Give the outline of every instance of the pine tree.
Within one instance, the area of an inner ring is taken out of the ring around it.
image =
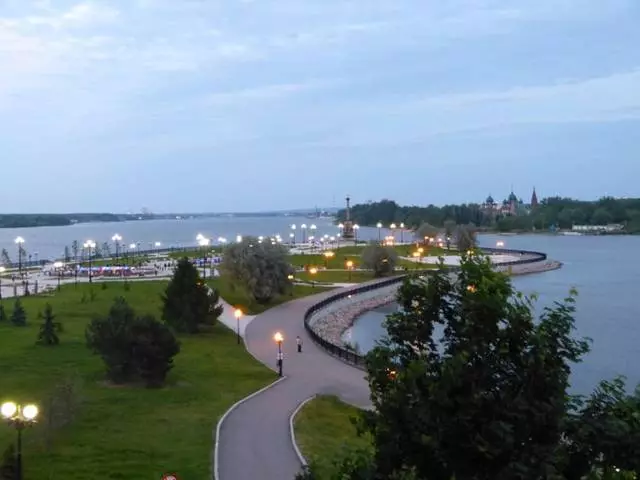
[[[5,309],[3,304],[1,302],[0,304],[0,323],[5,322],[7,321],[7,317]]]
[[[192,333],[198,332],[199,325],[205,323],[221,312],[217,305],[212,304],[213,298],[208,287],[203,283],[197,269],[187,258],[183,258],[178,263],[173,276],[167,287],[163,296],[163,320],[177,331]]]
[[[16,297],[13,310],[11,317],[11,322],[16,326],[26,326],[27,321],[27,317],[26,312],[20,301],[19,297]]]
[[[52,311],[52,308],[50,304],[46,304],[43,316],[43,322],[40,328],[37,343],[38,345],[53,346],[59,344],[59,338],[57,334],[61,329],[61,324],[54,321],[55,317]]]

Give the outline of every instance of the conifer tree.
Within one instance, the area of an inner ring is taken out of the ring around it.
[[[5,309],[3,304],[1,302],[0,304],[0,323],[5,322],[7,321],[7,317]]]
[[[61,325],[59,322],[55,322],[55,317],[50,304],[46,304],[43,316],[43,322],[40,328],[37,343],[38,345],[53,346],[59,344],[59,338],[57,334],[61,329]]]
[[[163,312],[162,317],[165,322],[179,332],[197,333],[200,325],[216,319],[222,312],[222,306],[218,305],[219,295],[211,292],[201,279],[197,269],[186,257],[179,261],[172,277],[162,297],[163,303]]]
[[[16,326],[26,326],[27,319],[26,312],[20,301],[19,297],[16,297],[13,310],[11,317],[11,322]]]

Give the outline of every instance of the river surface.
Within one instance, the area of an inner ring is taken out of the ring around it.
[[[571,287],[576,287],[578,292],[575,335],[593,338],[592,350],[582,362],[573,367],[572,390],[579,393],[588,393],[602,379],[609,379],[619,374],[625,375],[633,388],[640,380],[640,279],[640,236],[571,236],[531,235],[511,236],[483,235],[479,237],[481,246],[494,247],[498,241],[504,241],[504,248],[542,251],[547,253],[550,259],[558,260],[564,263],[563,269],[513,278],[514,286],[525,293],[538,293],[537,311],[564,298]],[[385,332],[382,323],[388,313],[394,311],[396,305],[390,305],[362,315],[356,322],[350,332],[350,339],[363,351],[368,351]]]
[[[68,226],[0,229],[0,249],[6,248],[12,259],[17,260],[17,249],[14,241],[19,235],[25,240],[24,247],[28,255],[32,255],[34,260],[63,258],[65,246],[70,246],[76,239],[81,246],[85,241],[91,239],[101,246],[103,242],[114,243],[110,240],[117,232],[122,238],[121,244],[140,243],[140,248],[145,249],[159,241],[164,248],[196,246],[196,236],[200,233],[214,241],[220,237],[233,241],[237,235],[268,236],[280,235],[284,241],[288,241],[293,231],[290,226],[296,224],[295,236],[297,241],[302,241],[301,224],[307,224],[306,236],[313,235],[318,238],[324,235],[334,236],[338,234],[338,229],[329,218],[310,219],[305,217],[223,217],[174,220],[146,220],[142,221],[81,223]],[[367,240],[378,238],[378,228],[361,227],[358,232],[358,239]],[[311,233],[311,224],[316,224],[315,233]],[[385,229],[381,229],[381,235],[391,234]],[[396,237],[400,240],[400,233],[396,231]],[[405,239],[409,238],[411,234],[405,233]],[[111,244],[111,251],[115,250]]]

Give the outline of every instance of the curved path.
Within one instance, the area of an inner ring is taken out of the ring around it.
[[[302,467],[292,445],[289,430],[289,417],[300,403],[314,394],[335,394],[346,402],[362,407],[370,406],[369,391],[364,372],[332,357],[315,345],[305,331],[303,317],[309,307],[325,297],[334,294],[334,290],[290,302],[271,309],[259,315],[245,328],[245,340],[248,350],[258,359],[275,370],[277,347],[273,340],[274,333],[279,330],[284,336],[283,348],[284,356],[283,372],[287,378],[272,388],[240,405],[225,420],[220,431],[218,468],[219,480],[292,480]],[[303,341],[303,353],[297,353],[295,339],[298,335]]]

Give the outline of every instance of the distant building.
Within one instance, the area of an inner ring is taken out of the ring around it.
[[[522,199],[517,197],[513,190],[510,192],[509,196],[500,203],[496,202],[490,194],[481,205],[481,209],[484,214],[496,218],[496,217],[511,216],[526,215],[530,213],[530,211],[538,206],[538,201],[536,192],[534,187],[531,199],[531,204],[528,205],[524,203]]]
[[[620,224],[610,224],[606,225],[572,225],[572,231],[576,232],[591,233],[608,233],[619,232],[624,230],[624,225]]]

